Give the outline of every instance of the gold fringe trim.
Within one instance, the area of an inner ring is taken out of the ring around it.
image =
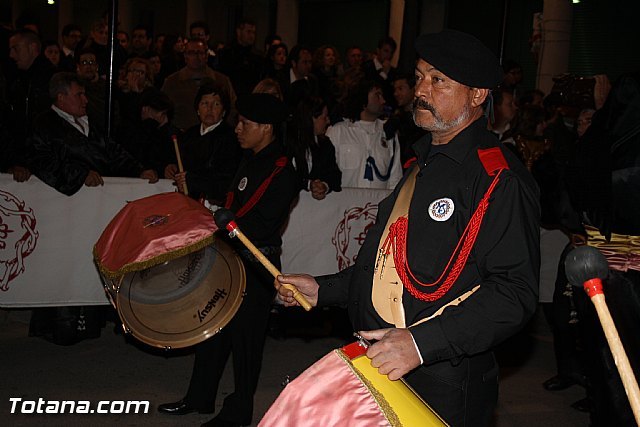
[[[95,262],[101,274],[108,279],[115,279],[125,274],[146,269],[162,263],[176,259],[205,248],[213,243],[215,239],[214,235],[211,235],[195,243],[154,257],[146,260],[127,264],[114,271],[107,269],[99,260],[95,244],[93,250],[93,254]]]
[[[376,402],[379,408],[392,427],[403,427],[398,416],[386,399],[360,371],[354,366],[349,358],[344,353],[341,349],[336,349],[335,351],[349,367],[352,371],[369,391]]]

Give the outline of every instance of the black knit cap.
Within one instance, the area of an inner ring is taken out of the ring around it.
[[[480,88],[494,88],[502,81],[503,73],[496,56],[484,44],[474,37],[466,33],[448,29],[441,32],[421,35],[416,39],[415,47],[419,57],[430,64],[450,78],[469,87]]]
[[[246,95],[239,97],[236,103],[236,108],[239,114],[252,121],[263,124],[278,124],[284,121],[288,115],[288,111],[286,105],[276,97],[272,95],[264,93],[255,93]]]

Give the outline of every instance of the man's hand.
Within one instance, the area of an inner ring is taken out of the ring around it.
[[[103,179],[100,174],[95,171],[91,170],[90,170],[86,178],[85,179],[85,185],[89,187],[93,187],[105,185]]]
[[[174,177],[175,183],[178,191],[183,194],[185,193],[186,179],[186,172],[179,172],[174,175]]]
[[[30,178],[31,174],[30,170],[28,168],[15,165],[17,166],[14,166],[7,171],[12,174],[13,174],[13,179],[17,182],[24,182],[28,180]]]
[[[329,188],[327,184],[319,179],[314,179],[316,180],[311,181],[311,191],[313,199],[321,200],[325,198]]]
[[[594,93],[594,99],[595,109],[598,110],[603,106],[606,100],[611,89],[611,84],[607,76],[603,74],[593,76],[595,80]]]
[[[148,169],[143,171],[140,175],[140,178],[145,179],[147,179],[150,184],[158,182],[159,179],[157,173],[152,169]]]
[[[179,170],[177,165],[175,164],[168,164],[165,168],[164,173],[164,177],[167,179],[171,179],[171,180],[175,179],[175,175]]]
[[[393,328],[357,332],[363,337],[368,340],[379,340],[368,348],[366,355],[371,359],[372,366],[378,369],[381,374],[387,375],[390,380],[397,380],[401,378],[409,372],[420,365],[420,356],[418,353],[411,334],[408,329],[401,329]]]
[[[288,289],[282,285],[289,284],[294,285],[313,307],[317,305],[319,285],[312,276],[305,274],[289,274],[278,276],[274,284],[278,292],[277,298],[286,306],[295,306],[300,304],[294,299],[292,290]]]

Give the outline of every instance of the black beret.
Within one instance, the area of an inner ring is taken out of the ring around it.
[[[415,46],[417,53],[421,58],[452,79],[467,86],[477,88],[493,88],[501,82],[503,73],[496,56],[481,42],[469,34],[454,30],[444,30],[440,32],[421,35],[416,39]]]
[[[288,111],[286,105],[276,97],[272,95],[264,93],[255,93],[246,95],[239,97],[236,103],[236,108],[239,114],[252,121],[263,124],[277,124],[285,121],[288,115]]]
[[[140,107],[148,106],[157,111],[173,111],[174,105],[170,98],[163,92],[158,89],[154,87],[150,87],[143,90],[140,99]]]

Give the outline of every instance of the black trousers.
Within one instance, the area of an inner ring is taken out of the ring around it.
[[[262,266],[255,262],[244,260],[246,275],[246,293],[237,314],[222,331],[205,341],[197,345],[193,371],[190,383],[185,399],[186,403],[200,410],[213,410],[219,383],[229,356],[232,355],[235,388],[233,393],[226,397],[218,417],[237,424],[247,425],[251,423],[253,410],[253,400],[259,377],[270,309],[275,293],[273,278]],[[267,257],[279,269],[279,255]]]
[[[574,248],[569,244],[560,256],[552,304],[542,304],[545,317],[551,328],[553,335],[553,343],[558,375],[572,379],[583,384],[584,368],[583,356],[579,344],[580,339],[575,300],[575,294],[583,292],[579,289],[573,287],[570,294],[567,293],[568,280],[566,276],[564,265],[567,254]]]
[[[476,427],[489,425],[497,402],[498,392],[498,366],[492,351],[454,361],[444,361],[432,365],[420,367],[405,377],[410,386],[452,427],[463,426]]]

